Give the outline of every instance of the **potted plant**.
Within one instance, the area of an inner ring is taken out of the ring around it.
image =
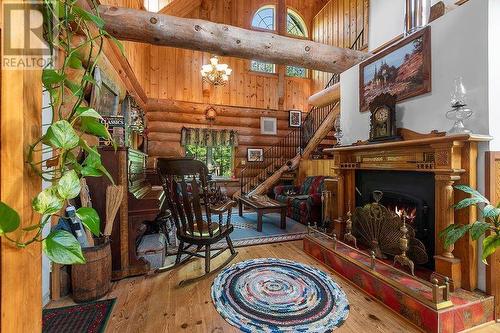
[[[66,264],[84,264],[85,260],[80,244],[71,232],[63,230],[53,230],[45,237],[41,236],[44,226],[52,221],[52,216],[60,217],[64,206],[79,195],[81,190],[80,179],[86,177],[99,177],[105,175],[113,181],[101,162],[101,158],[96,147],[91,147],[86,140],[89,136],[99,137],[114,143],[107,129],[101,122],[101,117],[97,111],[83,104],[85,92],[91,84],[95,84],[92,74],[97,64],[105,39],[109,39],[118,45],[123,52],[121,44],[104,30],[104,22],[98,13],[96,0],[89,0],[90,8],[83,8],[77,1],[55,0],[43,2],[44,24],[44,35],[52,55],[51,60],[43,69],[41,79],[50,101],[49,109],[52,113],[52,121],[45,134],[39,138],[29,146],[26,161],[29,166],[41,179],[51,182],[51,186],[40,192],[32,201],[32,209],[41,216],[39,223],[22,228],[19,214],[4,202],[0,202],[0,235],[19,248],[23,248],[35,242],[41,242],[44,253],[55,263]],[[89,230],[97,237],[100,233],[100,220],[96,211],[91,208],[84,207],[76,210],[76,215]],[[41,161],[35,157],[52,151],[51,157]],[[86,157],[83,161],[76,159],[82,151]],[[69,72],[79,72],[76,77]],[[74,42],[79,35],[80,41]]]
[[[473,240],[479,240],[483,235],[482,259],[485,264],[486,259],[500,247],[500,202],[495,206],[491,204],[487,198],[477,191],[465,185],[458,185],[454,188],[469,194],[471,196],[462,200],[453,207],[456,209],[461,209],[473,206],[478,207],[482,214],[482,219],[471,224],[463,225],[452,224],[439,233],[444,240],[444,247],[449,247],[465,235],[469,233]]]

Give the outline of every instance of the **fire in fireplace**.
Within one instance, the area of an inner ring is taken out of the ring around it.
[[[404,213],[408,216],[407,223],[415,230],[415,238],[419,240],[424,244],[429,260],[423,266],[429,269],[434,269],[434,260],[432,260],[435,252],[434,225],[434,209],[435,197],[434,190],[435,186],[434,181],[434,175],[430,173],[394,171],[386,171],[358,170],[356,173],[356,206],[361,207],[366,204],[376,202],[372,192],[377,191],[383,191],[383,196],[379,203],[385,207],[390,211],[400,215]]]

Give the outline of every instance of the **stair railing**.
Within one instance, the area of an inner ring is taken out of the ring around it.
[[[274,146],[264,151],[262,160],[257,162],[252,162],[241,171],[240,176],[240,189],[241,195],[245,195],[253,191],[263,182],[278,170],[287,164],[295,157],[303,151],[309,142],[328,115],[332,112],[335,105],[329,105],[321,107],[312,107],[303,121],[301,127],[295,128],[284,137]],[[364,37],[364,28],[359,34],[350,49],[358,50],[361,49],[365,42]],[[340,74],[335,73],[324,88],[326,89],[341,81],[340,80]]]

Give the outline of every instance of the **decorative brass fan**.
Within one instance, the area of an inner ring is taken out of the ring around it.
[[[374,251],[377,258],[383,259],[387,258],[386,254],[392,256],[401,254],[400,239],[404,235],[400,229],[402,225],[400,217],[377,202],[374,203],[365,205],[364,207],[357,207],[352,216],[352,232],[360,242]],[[407,236],[410,240],[408,256],[417,264],[425,264],[428,260],[428,256],[424,244],[415,237],[415,230],[407,224],[408,232]]]

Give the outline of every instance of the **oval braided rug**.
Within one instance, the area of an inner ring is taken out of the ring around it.
[[[211,292],[213,301],[218,312],[232,325],[245,332],[330,332],[339,327],[347,318],[349,311],[349,305],[346,295],[334,281],[325,273],[310,266],[286,260],[267,258],[250,260],[238,263],[222,271],[214,280]]]

